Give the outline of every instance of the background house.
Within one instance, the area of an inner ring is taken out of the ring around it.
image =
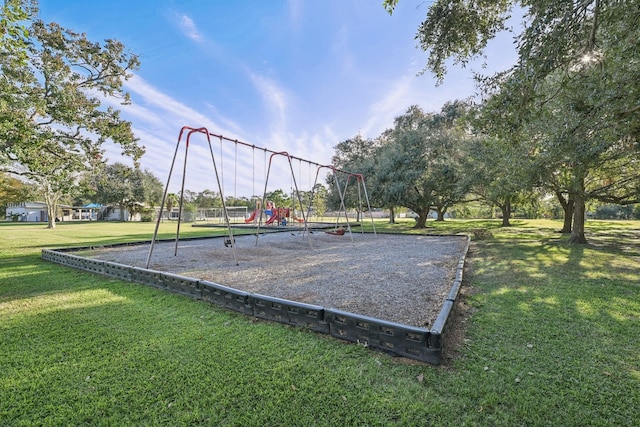
[[[7,205],[5,217],[7,221],[36,222],[46,222],[48,218],[47,213],[47,205],[43,202],[23,202],[21,203],[11,203]]]
[[[121,218],[120,207],[103,206],[99,204],[92,203],[82,206],[59,205],[57,221],[95,221],[99,220],[110,221],[119,221]],[[5,219],[8,221],[31,222],[48,222],[47,205],[43,202],[22,202],[7,205]],[[136,221],[140,221],[140,214],[135,214],[131,216],[126,208],[123,213],[125,220]]]

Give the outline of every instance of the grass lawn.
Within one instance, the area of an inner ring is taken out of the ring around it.
[[[494,236],[473,240],[468,269],[456,319],[464,328],[451,362],[439,367],[414,363],[296,328],[263,322],[161,290],[86,273],[43,261],[40,257],[41,248],[106,244],[151,239],[154,223],[60,223],[54,231],[41,224],[0,223],[0,425],[81,425],[384,426],[468,425],[491,426],[638,426],[640,414],[640,222],[587,222],[588,246],[570,246],[559,232],[559,221],[514,221],[511,228],[500,228],[498,221],[450,221],[429,224],[428,233],[447,233],[489,229]],[[378,221],[378,231],[413,232],[410,221],[392,226]],[[181,236],[212,235],[214,229],[181,227]],[[173,237],[176,224],[161,224],[161,237]]]

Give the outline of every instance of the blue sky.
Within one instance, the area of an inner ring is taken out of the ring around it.
[[[335,145],[358,134],[373,139],[393,125],[393,120],[414,103],[427,111],[439,111],[445,102],[469,97],[476,93],[470,70],[481,71],[483,62],[491,65],[485,71],[506,69],[515,59],[513,44],[508,36],[495,41],[487,51],[487,58],[464,69],[452,67],[444,83],[438,87],[431,75],[416,76],[426,62],[426,54],[416,47],[415,34],[427,11],[429,1],[401,0],[392,17],[385,11],[380,0],[201,1],[147,0],[40,0],[40,18],[88,35],[93,42],[115,37],[141,58],[141,66],[124,86],[132,98],[132,106],[122,107],[123,117],[132,122],[135,133],[147,150],[140,164],[166,183],[179,132],[183,126],[206,127],[210,132],[329,165]],[[263,153],[225,143],[215,141],[214,154],[227,196],[261,194],[265,185],[265,161]],[[193,138],[189,153],[185,188],[197,192],[206,189],[218,191],[211,156],[205,139]],[[273,158],[267,190],[288,189],[292,185],[291,173],[284,157]],[[307,190],[315,180],[315,169],[294,161],[294,172],[299,189]],[[178,192],[182,175],[174,171],[169,191]],[[122,161],[118,149],[108,148],[107,156],[111,162]],[[176,169],[181,172],[183,151],[181,147]]]

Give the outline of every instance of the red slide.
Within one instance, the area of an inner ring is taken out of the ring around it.
[[[261,210],[254,210],[249,218],[245,219],[245,223],[249,223],[254,221],[256,216],[260,211]]]
[[[273,215],[264,223],[267,225],[271,224],[279,220],[279,217],[278,210],[274,210]]]

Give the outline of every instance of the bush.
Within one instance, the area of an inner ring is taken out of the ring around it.
[[[141,222],[153,222],[155,218],[155,209],[144,209],[141,214]]]

